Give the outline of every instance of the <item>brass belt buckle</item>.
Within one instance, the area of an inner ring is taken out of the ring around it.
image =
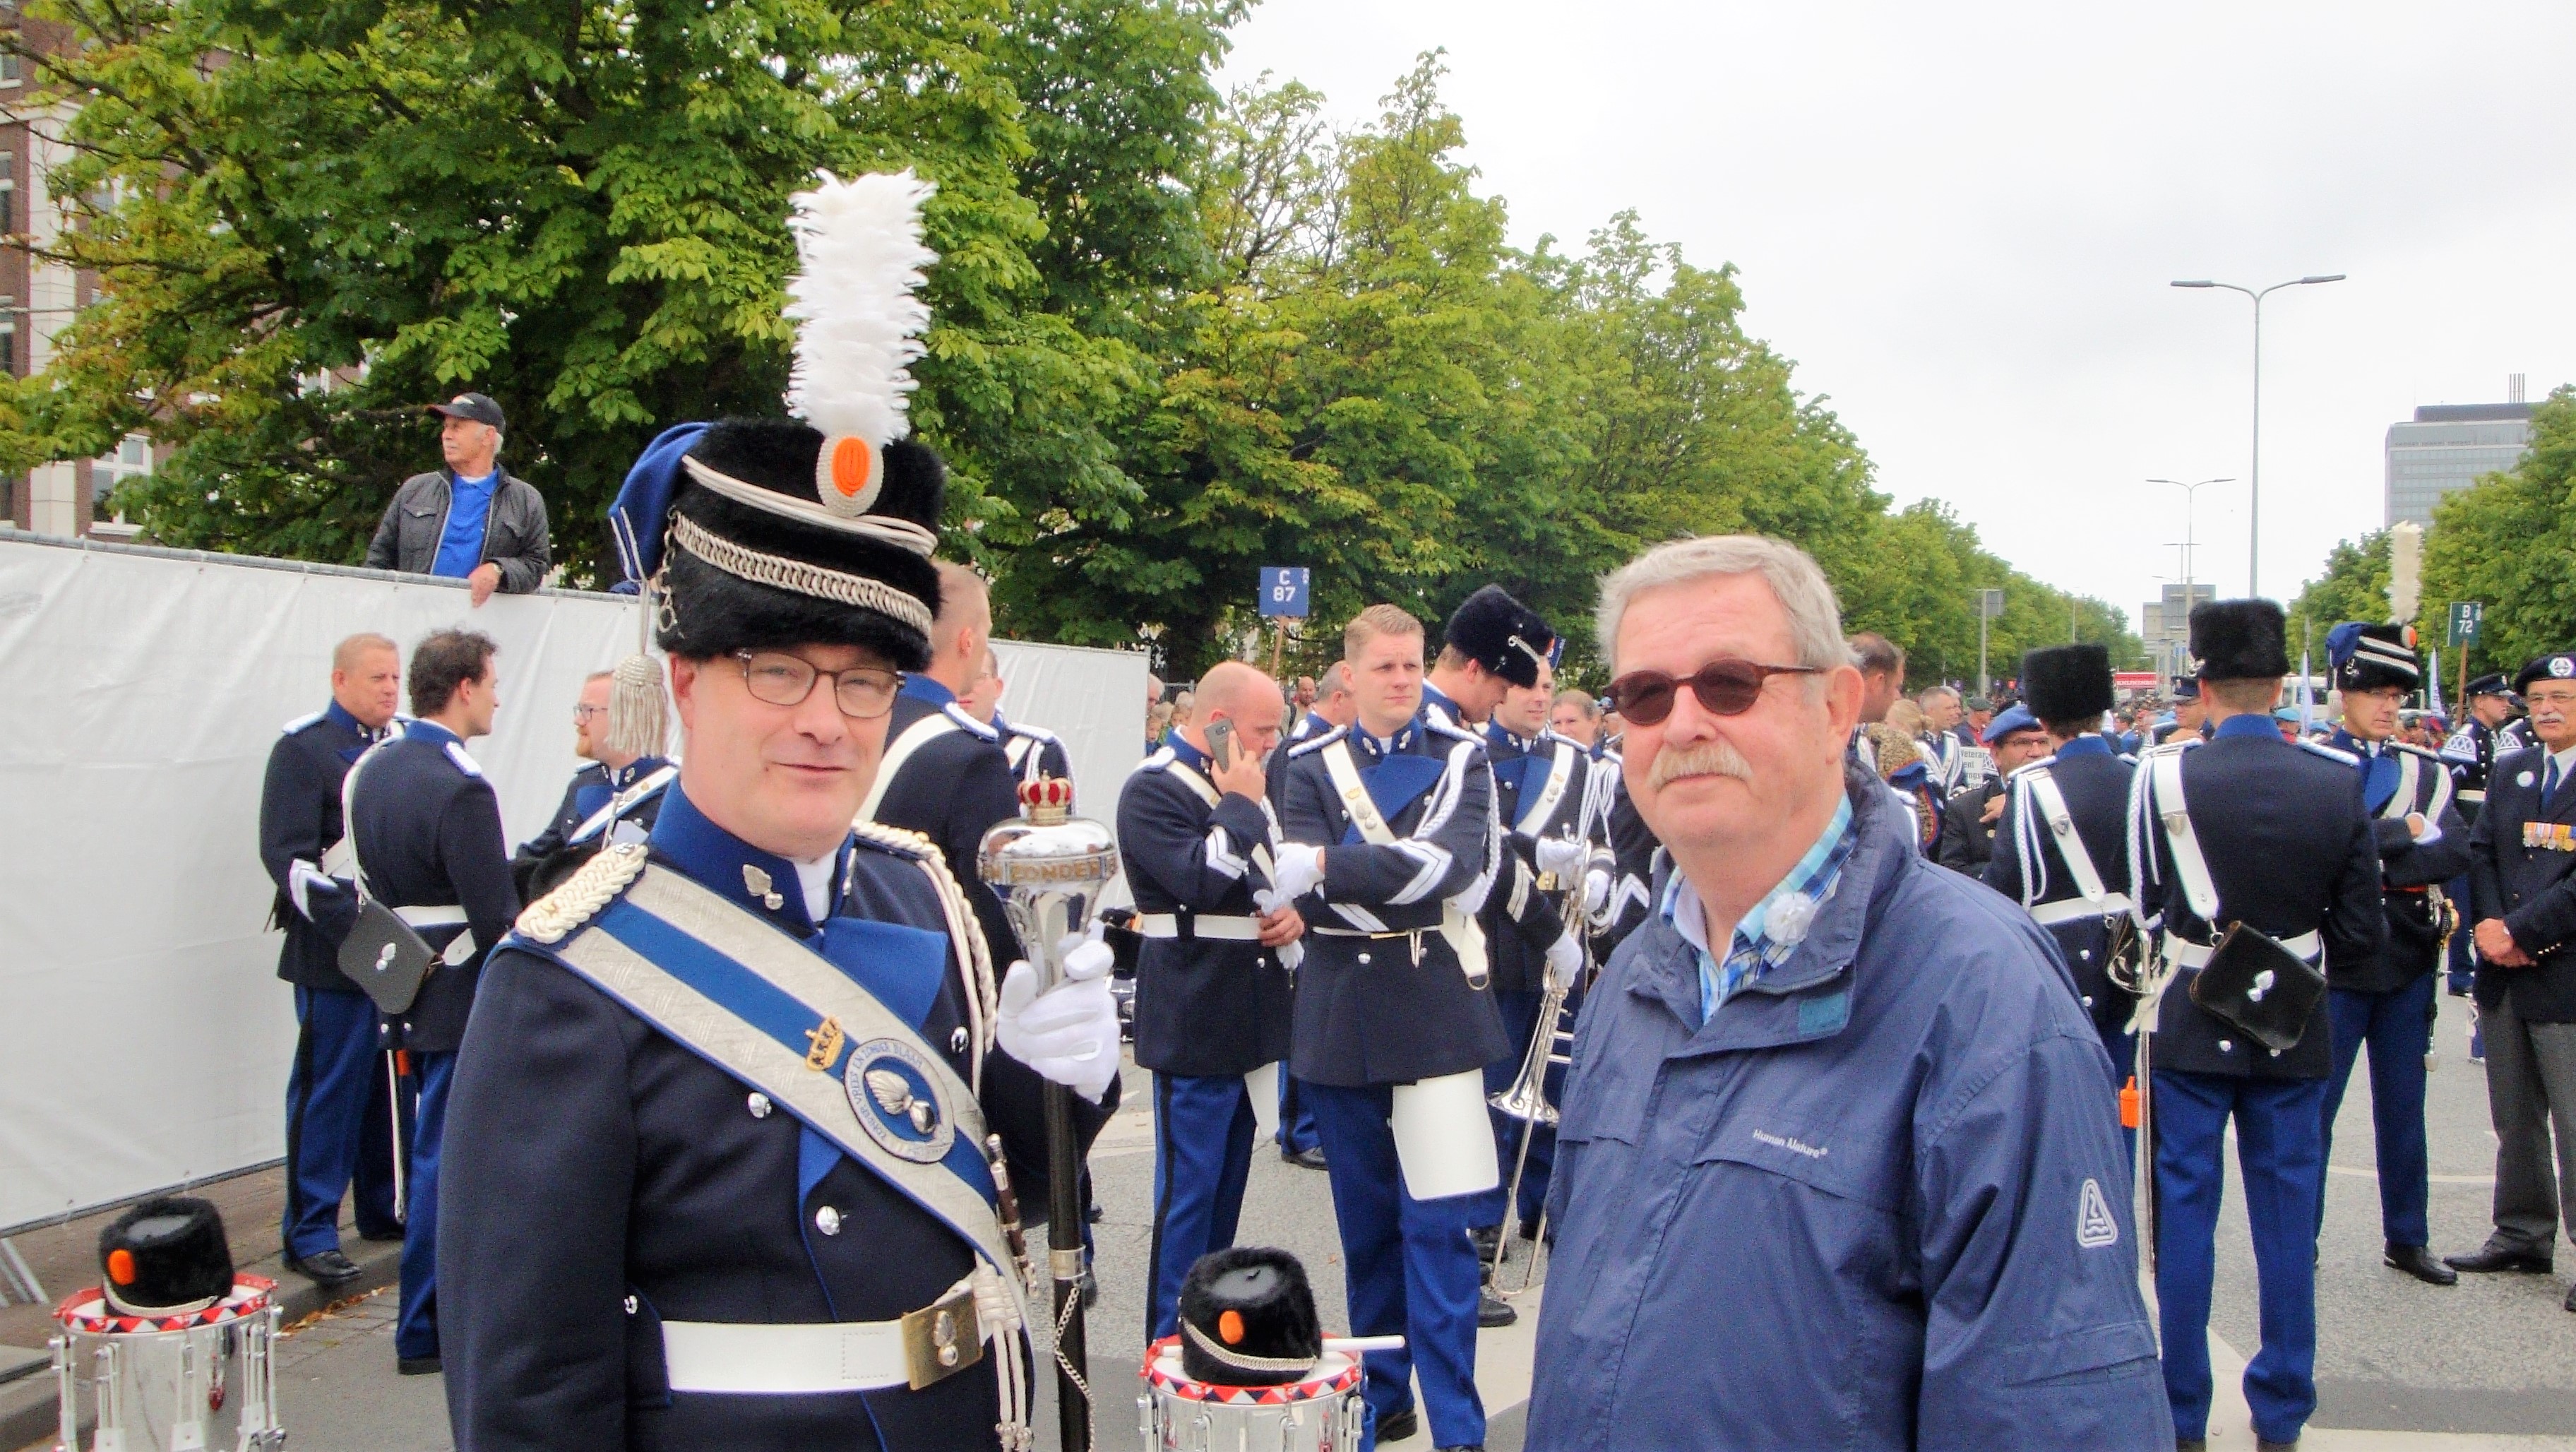
[[[962,1288],[924,1308],[904,1315],[899,1322],[910,1390],[920,1391],[979,1361],[984,1353],[972,1288]]]

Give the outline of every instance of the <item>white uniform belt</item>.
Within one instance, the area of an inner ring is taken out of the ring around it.
[[[841,1393],[900,1386],[923,1387],[980,1358],[980,1335],[970,1277],[930,1306],[901,1318],[876,1322],[767,1324],[664,1321],[661,1325],[667,1381],[673,1392],[780,1395]],[[942,1340],[938,1317],[949,1317]],[[942,1345],[953,1349],[949,1359],[939,1357]]]
[[[2171,959],[2179,967],[2196,969],[2207,965],[2214,951],[2214,947],[2175,938],[2170,945]],[[2292,938],[2278,940],[2281,946],[2297,957],[2313,961],[2321,950],[2321,939],[2317,932],[2311,931]]]
[[[1440,930],[1438,925],[1407,929],[1373,930],[1315,925],[1308,930],[1322,935],[1368,939],[1387,939],[1410,938],[1425,934],[1435,934]]]
[[[2456,794],[2459,801],[2475,803],[2483,803],[2487,796],[2486,790],[2481,789],[2462,789]]]
[[[2073,898],[2038,904],[2029,909],[2034,920],[2042,926],[2050,926],[2092,918],[2101,918],[2127,913],[2131,907],[2130,899],[2124,894],[2110,893],[2099,899]]]
[[[466,925],[470,919],[460,904],[439,906],[408,906],[392,908],[393,913],[404,922],[415,929]]]
[[[1257,941],[1260,933],[1258,921],[1252,917],[1236,915],[1187,915],[1186,920],[1189,930],[1186,934],[1182,931],[1184,915],[1169,913],[1139,913],[1136,920],[1136,930],[1147,939],[1176,939],[1186,937],[1247,941]]]

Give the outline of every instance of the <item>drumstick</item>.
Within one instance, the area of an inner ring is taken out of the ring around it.
[[[1401,1350],[1405,1345],[1405,1337],[1399,1334],[1364,1337],[1323,1338],[1322,1349],[1327,1352],[1336,1352],[1353,1355],[1366,1352]]]

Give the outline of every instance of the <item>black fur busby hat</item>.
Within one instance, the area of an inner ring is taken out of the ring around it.
[[[1541,664],[1553,666],[1561,648],[1558,637],[1546,622],[1497,585],[1486,585],[1475,592],[1454,611],[1444,630],[1444,644],[1512,683],[1524,687],[1535,686]]]
[[[183,1315],[209,1307],[233,1291],[234,1267],[220,1215],[211,1201],[189,1197],[157,1197],[131,1207],[102,1230],[99,1242],[104,1294],[111,1307],[122,1314],[156,1316]]]
[[[2023,656],[2020,674],[2026,707],[2041,722],[2093,722],[2116,704],[2108,647],[2097,644],[2073,644],[2029,651]]]
[[[933,560],[944,503],[945,465],[930,447],[907,439],[908,362],[919,356],[929,310],[914,294],[935,256],[921,244],[920,208],[932,188],[906,173],[824,181],[793,200],[802,267],[789,284],[788,316],[798,323],[788,418],[683,424],[662,432],[636,461],[609,515],[624,568],[651,595],[656,645],[673,654],[703,658],[745,649],[815,643],[860,645],[907,671],[925,667],[940,590]]]
[[[2421,677],[2420,659],[2413,648],[2415,633],[2410,625],[2345,622],[2328,633],[2327,644],[2332,686],[2342,691],[2363,691],[2395,687],[2411,692],[2418,687]]]
[[[1299,1259],[1282,1249],[1235,1247],[1208,1253],[1192,1265],[1177,1299],[1184,1373],[1193,1381],[1223,1386],[1265,1386],[1293,1382],[1307,1375],[1322,1355],[1322,1335],[1311,1288]]]
[[[2278,604],[2267,599],[2253,598],[2207,602],[2192,609],[2189,619],[2189,652],[2201,664],[2197,676],[2202,682],[2274,678],[2288,674],[2290,667],[2286,652],[2284,613]]]

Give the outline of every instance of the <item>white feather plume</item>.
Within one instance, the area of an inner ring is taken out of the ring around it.
[[[788,283],[785,316],[799,324],[787,401],[790,411],[829,437],[852,433],[880,447],[908,433],[907,396],[915,386],[906,367],[924,351],[920,336],[931,320],[928,305],[915,294],[936,255],[922,243],[921,206],[936,188],[907,171],[841,180],[824,173],[820,186],[792,198],[801,266]]]

